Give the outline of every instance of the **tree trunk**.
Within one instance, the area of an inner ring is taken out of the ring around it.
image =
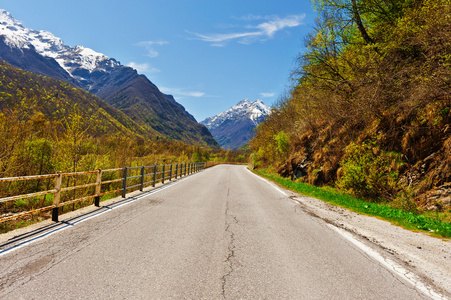
[[[374,43],[373,39],[369,36],[366,30],[360,17],[360,16],[356,2],[356,0],[351,0],[352,4],[352,12],[354,16],[354,21],[356,22],[358,29],[360,32],[363,38],[367,44],[372,44]]]

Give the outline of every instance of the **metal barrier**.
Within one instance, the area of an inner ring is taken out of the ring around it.
[[[43,207],[29,211],[15,214],[6,217],[0,218],[0,222],[3,222],[39,212],[52,210],[52,220],[58,223],[59,208],[63,206],[90,199],[94,199],[94,206],[100,206],[100,197],[109,194],[121,192],[124,199],[128,190],[139,187],[140,192],[150,184],[154,187],[158,181],[163,184],[167,178],[170,182],[174,178],[185,176],[199,171],[205,168],[206,163],[180,163],[182,164],[161,165],[118,168],[114,169],[67,173],[58,172],[57,174],[53,174],[29,176],[0,178],[0,182],[9,182],[47,178],[55,178],[55,184],[54,189],[26,194],[0,198],[0,203],[50,194],[53,194],[53,204],[49,206]],[[96,181],[86,184],[62,188],[63,177],[71,176],[74,177],[90,174],[96,174]],[[61,202],[61,193],[73,190],[86,189],[90,187],[95,187],[94,194],[67,201]],[[117,172],[122,171],[122,177],[115,179],[102,181],[102,175],[106,173]],[[110,190],[102,193],[102,185],[110,184],[122,181],[122,188]],[[132,171],[138,171],[139,175],[133,175]],[[145,172],[150,169],[150,173]]]

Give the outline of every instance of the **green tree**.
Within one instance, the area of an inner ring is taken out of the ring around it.
[[[280,131],[277,135],[274,136],[274,139],[277,143],[277,147],[278,153],[281,158],[285,158],[287,156],[289,149],[289,139],[288,137],[284,131]]]

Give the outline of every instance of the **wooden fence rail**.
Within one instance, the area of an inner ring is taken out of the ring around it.
[[[174,178],[185,176],[200,171],[206,167],[206,163],[182,163],[180,164],[160,165],[118,168],[114,169],[66,173],[58,172],[55,174],[0,178],[0,183],[5,182],[11,182],[33,180],[45,178],[55,178],[55,182],[54,189],[26,194],[9,196],[4,198],[0,198],[0,203],[50,194],[53,194],[53,204],[49,206],[43,207],[28,211],[19,213],[4,217],[0,217],[0,223],[3,222],[40,212],[52,210],[52,220],[58,223],[58,218],[60,211],[60,207],[90,199],[94,199],[94,206],[100,206],[100,197],[109,194],[122,192],[122,198],[126,197],[127,190],[138,188],[141,192],[146,187],[150,185],[155,186],[158,181],[164,184],[165,180],[171,181]],[[96,181],[84,184],[69,186],[62,188],[63,177],[74,177],[88,175],[96,174]],[[80,198],[61,202],[61,193],[64,192],[86,189],[91,187],[95,187],[94,193]],[[115,172],[121,172],[120,178],[107,180],[102,181],[102,175],[108,173],[113,173]],[[122,182],[122,187],[118,189],[109,190],[102,192],[102,185],[108,185]]]

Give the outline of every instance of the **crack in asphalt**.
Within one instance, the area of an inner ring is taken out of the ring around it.
[[[234,271],[232,259],[235,257],[235,234],[231,229],[231,225],[239,223],[236,217],[230,213],[229,201],[229,197],[230,187],[228,187],[227,192],[226,205],[225,214],[226,218],[225,219],[225,229],[226,237],[228,240],[227,251],[227,255],[224,261],[225,266],[224,270],[224,274],[221,279],[222,283],[222,295],[221,293],[223,299],[227,299],[226,296],[226,288],[227,278],[231,276]]]

